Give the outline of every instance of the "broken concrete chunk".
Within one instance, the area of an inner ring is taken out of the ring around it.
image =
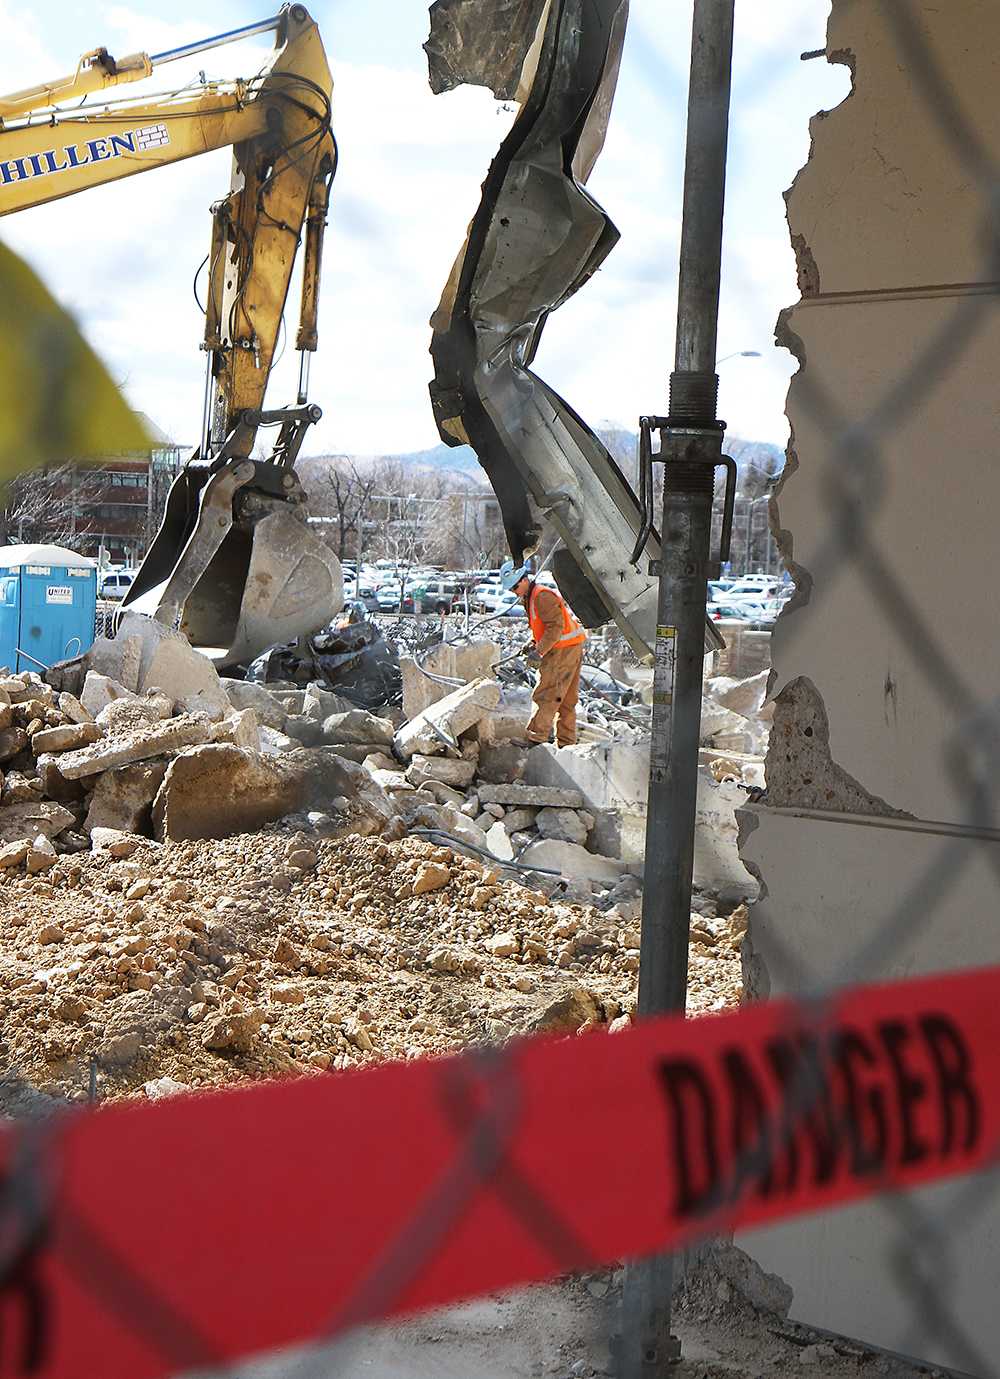
[[[0,870],[6,870],[19,865],[23,863],[32,845],[30,839],[25,837],[7,843],[0,847]]]
[[[481,748],[478,765],[478,774],[481,780],[493,784],[506,784],[519,782],[524,775],[528,757],[528,749],[512,741],[486,742]]]
[[[590,830],[578,812],[571,809],[546,807],[539,810],[536,820],[537,831],[544,837],[581,845],[585,844]]]
[[[623,870],[622,863],[589,852],[584,848],[574,843],[552,839],[541,839],[530,844],[521,855],[519,859],[525,866],[557,871],[570,880],[582,879],[612,884],[621,877]]]
[[[114,700],[125,697],[130,697],[131,693],[120,682],[94,670],[88,669],[79,701],[84,710],[94,718]]]
[[[133,692],[138,692],[140,683],[140,670],[142,654],[142,639],[134,634],[121,638],[121,657],[118,678],[125,688]]]
[[[190,714],[147,726],[127,736],[106,739],[100,743],[72,752],[64,753],[59,760],[59,770],[66,779],[75,779],[180,750],[207,741],[210,734],[210,722],[204,715]]]
[[[519,783],[505,784],[482,784],[477,788],[482,804],[496,803],[504,805],[547,806],[571,809],[583,808],[584,800],[580,791],[573,789],[564,789],[551,786],[529,785]]]
[[[330,715],[323,723],[323,737],[328,744],[370,744],[374,747],[391,745],[393,740],[393,725],[388,719],[379,718],[363,709],[354,708],[349,711]]]
[[[534,827],[538,811],[533,808],[521,807],[505,811],[502,815],[504,827],[509,834],[525,831]],[[502,806],[494,806],[494,808],[502,809]]]
[[[0,763],[8,761],[17,756],[28,746],[30,740],[27,733],[19,727],[8,727],[0,730]]]
[[[30,875],[35,875],[48,870],[54,865],[57,859],[56,851],[51,842],[44,834],[40,834],[36,838],[26,854],[25,861],[26,872]],[[40,941],[45,941],[40,934]]]
[[[104,735],[104,727],[94,722],[83,722],[44,729],[34,733],[31,742],[32,750],[37,755],[44,753],[58,753],[86,746],[101,740]]]
[[[283,732],[287,711],[278,699],[264,686],[255,682],[236,680],[222,677],[220,683],[233,708],[237,710],[254,709],[261,724],[276,731]]]
[[[9,843],[21,840],[25,837],[34,838],[41,834],[49,838],[55,837],[76,823],[76,816],[68,809],[58,804],[41,800],[35,803],[23,803],[0,807],[0,843]]]
[[[405,719],[412,720],[432,704],[448,696],[460,683],[491,676],[493,668],[499,659],[499,649],[493,641],[475,641],[467,643],[438,643],[422,653],[420,665],[411,657],[401,655],[399,663],[402,680],[402,703]],[[442,683],[430,676],[438,676],[457,684]]]
[[[208,744],[183,752],[171,762],[153,805],[153,824],[157,839],[219,838],[256,829],[283,816],[345,797],[350,805],[341,831],[367,834],[389,830],[397,818],[395,806],[364,769],[323,748],[299,748],[278,758],[250,753],[229,744]]]
[[[506,862],[514,859],[514,850],[508,833],[503,822],[499,821],[491,826],[486,835],[487,847],[491,854],[499,860]]]
[[[741,680],[723,676],[715,677],[709,680],[706,687],[708,695],[720,706],[746,718],[759,717],[764,709],[770,671],[764,670],[757,674]],[[768,716],[773,716],[773,706],[769,706]]]
[[[96,720],[111,736],[121,736],[135,731],[146,725],[163,721],[172,717],[174,713],[174,705],[172,700],[156,689],[139,696],[123,696],[106,705],[98,714]]]
[[[282,732],[263,724],[259,728],[260,751],[265,755],[272,756],[282,755],[295,750],[301,745],[293,738]]]
[[[93,716],[77,697],[67,692],[59,693],[57,702],[60,712],[73,723],[84,723],[93,721]]]
[[[461,787],[469,785],[476,773],[476,765],[474,761],[441,757],[432,757],[420,754],[414,754],[407,772],[407,777],[415,786],[421,786],[431,781],[440,782],[453,787]]]
[[[487,848],[487,834],[475,821],[468,818],[452,806],[444,804],[439,809],[440,820],[445,832],[457,839],[480,849]]]
[[[482,743],[506,741],[512,739],[523,741],[528,723],[534,711],[530,690],[505,688],[502,692],[500,701],[496,708],[483,716],[476,726],[476,733]]]
[[[30,777],[19,771],[10,771],[3,780],[2,792],[0,790],[0,802],[5,805],[16,803],[33,803],[43,798],[45,794],[41,779],[37,777]]]
[[[252,709],[243,709],[230,714],[223,720],[212,727],[211,742],[231,742],[240,747],[253,752],[259,752],[261,748],[261,733],[256,711]]]
[[[32,700],[36,700],[50,707],[54,701],[54,695],[51,687],[38,676],[30,672],[23,672],[19,675],[7,677],[0,682],[0,687],[6,692],[8,703],[19,704]]]
[[[90,805],[83,827],[85,832],[92,835],[94,828],[112,829],[129,833],[145,833],[150,830],[152,802],[163,780],[166,770],[166,761],[146,761],[108,771],[101,775],[91,797]]]
[[[482,678],[456,690],[433,704],[414,719],[400,727],[395,736],[394,743],[397,754],[409,761],[415,754],[432,755],[439,753],[448,745],[455,745],[459,736],[472,727],[500,701],[500,687],[496,681]]]
[[[82,800],[85,792],[81,781],[64,779],[57,766],[61,756],[57,754],[52,756],[42,755],[36,761],[41,797],[68,805]]]
[[[323,741],[323,726],[321,722],[307,715],[301,714],[288,714],[285,720],[284,732],[303,746],[317,746]]]
[[[421,788],[432,794],[436,801],[441,804],[447,804],[459,809],[465,803],[465,798],[462,792],[440,781],[432,779],[423,783]]]
[[[212,719],[223,718],[231,706],[216,669],[210,660],[192,647],[184,635],[140,614],[125,611],[120,621],[117,640],[124,644],[134,637],[139,639],[141,649],[137,688],[141,690],[157,688],[176,703],[184,713],[202,712]]]
[[[573,988],[544,1006],[527,1026],[529,1032],[573,1033],[583,1026],[598,1022],[599,1013],[594,995],[583,988]]]
[[[441,889],[448,885],[451,879],[451,870],[445,865],[434,862],[426,862],[418,868],[413,884],[413,895],[419,895]]]
[[[303,695],[300,713],[322,723],[330,716],[351,711],[356,706],[343,696],[330,691],[316,683],[309,683]]]
[[[107,851],[113,858],[121,859],[130,858],[146,839],[120,830],[98,827],[91,831],[91,846],[93,851]]]
[[[365,756],[362,764],[368,772],[381,771],[391,771],[402,774],[404,768],[393,758],[382,751],[372,751]]]

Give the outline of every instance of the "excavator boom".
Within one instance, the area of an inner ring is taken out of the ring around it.
[[[163,53],[115,60],[102,48],[83,56],[75,74],[0,99],[0,216],[225,147],[234,148],[230,190],[213,205],[205,305],[206,388],[200,442],[172,487],[162,525],[124,602],[183,631],[222,666],[245,661],[272,644],[315,630],[343,605],[340,564],[304,523],[304,494],[293,469],[307,429],[322,413],[307,399],[308,355],[317,348],[316,313],[323,233],[337,154],[331,124],[332,79],[317,27],[302,4],[289,4],[274,18]],[[145,78],[166,63],[267,31],[275,32],[276,50],[264,69],[249,80],[205,83],[150,100],[131,96],[66,109],[63,102]],[[303,354],[298,398],[292,407],[267,410],[265,398],[299,245],[304,238],[302,319],[296,343]],[[268,459],[252,458],[261,428],[273,429],[276,437]]]

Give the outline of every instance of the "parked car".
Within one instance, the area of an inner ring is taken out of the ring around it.
[[[470,603],[480,612],[511,617],[526,617],[523,605],[517,595],[505,589],[498,582],[478,585],[472,592]]]
[[[410,582],[403,605],[405,611],[415,611],[418,601],[422,612],[451,613],[454,604],[459,600],[459,592],[457,587],[452,581],[438,578],[430,580]]]
[[[120,601],[128,591],[135,578],[135,571],[121,570],[123,571],[105,571],[99,576],[98,594],[99,598],[111,601]]]
[[[384,612],[395,612],[399,610],[403,597],[403,591],[401,585],[397,583],[386,583],[379,586],[375,594],[375,598],[379,609]]]
[[[751,630],[772,628],[780,609],[780,604],[774,600],[766,604],[743,600],[711,601],[707,609],[709,617],[715,620],[727,619],[743,622]]]

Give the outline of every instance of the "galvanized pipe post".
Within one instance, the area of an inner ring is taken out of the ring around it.
[[[715,467],[720,461],[724,425],[717,418],[718,377],[715,371],[735,0],[694,0],[675,364],[671,377],[669,415],[661,431],[664,489],[657,634],[638,1007],[640,1018],[685,1009],[704,656],[705,621]],[[671,1334],[673,1260],[667,1255],[631,1263],[626,1274],[618,1364],[619,1379],[660,1379],[679,1358],[680,1345]]]

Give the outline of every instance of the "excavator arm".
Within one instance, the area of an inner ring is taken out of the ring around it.
[[[234,148],[230,190],[212,208],[212,231],[207,263],[205,317],[206,387],[200,442],[171,489],[163,522],[125,602],[183,631],[222,666],[249,659],[268,646],[315,629],[342,605],[340,564],[304,524],[303,493],[293,469],[307,429],[322,413],[307,400],[308,360],[317,346],[316,319],[323,236],[337,150],[331,129],[332,79],[316,24],[302,5],[290,4],[271,20],[152,56],[140,53],[116,61],[103,48],[83,56],[75,74],[0,99],[0,216],[225,147]],[[275,55],[250,81],[212,82],[149,100],[128,97],[66,109],[63,103],[145,78],[166,63],[267,31],[276,33]],[[302,353],[296,405],[268,411],[265,400],[298,248],[305,239],[298,348]],[[275,440],[267,460],[251,458],[261,427],[275,430]]]
[[[442,92],[465,82],[489,86],[498,97],[517,100],[521,110],[487,173],[479,206],[432,321],[435,376],[429,388],[439,432],[446,445],[471,444],[497,494],[510,547],[516,561],[552,544],[551,567],[561,590],[586,626],[596,627],[613,619],[639,657],[650,658],[656,641],[657,581],[646,562],[660,557],[660,537],[646,516],[651,495],[642,504],[593,429],[531,369],[548,316],[585,285],[617,243],[619,231],[585,187],[604,141],[616,84],[628,12],[628,0],[513,0],[501,7],[488,0],[434,0],[427,49],[432,90]],[[722,644],[712,624],[706,626],[706,650]],[[581,341],[581,348],[599,351],[610,348],[606,340]]]

